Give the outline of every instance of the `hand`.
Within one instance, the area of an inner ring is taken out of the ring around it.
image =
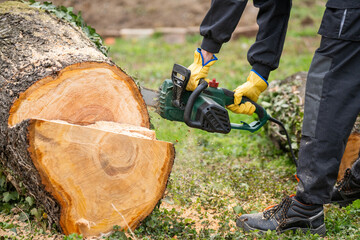
[[[186,88],[187,91],[194,91],[198,85],[200,80],[200,79],[204,79],[208,82],[209,80],[205,78],[207,77],[210,66],[211,66],[218,60],[215,55],[206,51],[202,49],[199,48],[195,51],[194,56],[194,62],[188,67],[191,72],[191,76],[187,85]]]
[[[227,108],[233,112],[240,114],[243,114],[252,115],[256,109],[254,105],[249,102],[248,102],[241,104],[242,96],[245,96],[252,100],[252,101],[257,102],[259,95],[266,89],[268,85],[267,81],[263,78],[258,73],[253,70],[252,69],[247,79],[247,82],[241,85],[234,90],[234,104],[228,105]]]

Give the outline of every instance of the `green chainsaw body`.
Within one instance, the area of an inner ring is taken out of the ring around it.
[[[242,122],[239,124],[230,123],[228,112],[225,107],[227,105],[233,104],[234,100],[233,92],[226,89],[215,87],[207,87],[207,83],[203,81],[194,92],[186,91],[186,90],[182,92],[180,102],[183,103],[175,107],[174,102],[175,87],[174,80],[166,79],[163,83],[160,88],[158,112],[159,112],[160,116],[168,120],[183,122],[190,126],[211,132],[228,133],[232,129],[246,130],[251,132],[255,132],[263,126],[267,122],[270,117],[264,109],[255,103],[254,103],[257,109],[256,112],[260,120],[249,123]],[[185,114],[187,110],[190,119],[187,120]],[[190,105],[189,101],[190,98],[194,99]],[[200,86],[203,86],[203,90],[199,90]],[[251,101],[245,98],[244,101]],[[197,89],[199,91],[195,97]]]
[[[248,123],[242,121],[239,123],[230,123],[228,112],[226,106],[234,103],[234,92],[223,88],[218,88],[218,84],[215,79],[209,83],[201,79],[197,88],[192,92],[186,90],[186,86],[190,78],[191,73],[189,69],[174,63],[171,79],[167,79],[162,83],[156,104],[157,110],[161,117],[168,120],[182,122],[186,123],[190,128],[196,128],[210,132],[228,133],[233,129],[243,130],[253,132],[258,130],[269,121],[279,125],[286,135],[294,163],[297,167],[297,161],[291,146],[291,140],[284,126],[280,121],[273,118],[268,114],[264,108],[246,97],[242,97],[241,103],[250,102],[256,107],[255,112],[259,120]]]

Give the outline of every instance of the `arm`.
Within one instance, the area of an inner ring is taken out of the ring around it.
[[[211,6],[207,13],[200,26],[200,33],[204,38],[202,43],[201,48],[209,52],[214,53],[218,53],[223,43],[228,42],[230,39],[232,34],[236,27],[245,8],[248,0],[211,0]]]
[[[280,58],[283,48],[291,7],[291,0],[254,0],[254,6],[259,8],[259,12],[257,18],[257,22],[259,26],[259,30],[256,38],[256,42],[252,45],[248,52],[248,61],[256,72],[266,79],[268,78],[270,72],[278,67]]]
[[[256,42],[252,45],[248,52],[248,62],[252,65],[254,70],[267,80],[270,72],[278,67],[279,61],[283,47],[291,6],[291,0],[254,0],[254,5],[260,9],[257,18],[257,22],[259,26],[259,30],[256,38]],[[236,27],[246,5],[247,1],[231,0],[212,0],[211,7],[204,19],[200,27],[200,34],[204,37],[201,48],[211,53],[218,53],[223,43],[229,41],[232,33]]]
[[[201,52],[198,48],[194,54],[194,63],[189,66],[191,72],[191,76],[186,88],[189,91],[193,91],[198,85],[199,80],[202,78],[206,79],[210,66],[214,64],[217,59],[213,53],[218,53],[223,42],[227,42],[230,38],[246,6],[247,0],[212,0],[211,7],[204,19],[200,27],[200,33],[204,38],[201,47]]]

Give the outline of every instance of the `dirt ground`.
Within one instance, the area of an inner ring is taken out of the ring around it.
[[[124,28],[145,28],[168,27],[188,27],[199,26],[211,4],[211,0],[150,0],[107,0],[103,1],[93,0],[52,0],[53,4],[58,5],[63,5],[67,7],[73,7],[75,12],[81,11],[86,23],[95,28],[100,35],[108,35],[107,33],[115,32]],[[244,26],[256,24],[256,18],[257,10],[250,3],[244,12],[239,26]]]

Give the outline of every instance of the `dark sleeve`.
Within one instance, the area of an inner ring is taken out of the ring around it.
[[[200,26],[200,33],[204,38],[202,43],[201,48],[209,52],[214,53],[218,53],[223,43],[229,41],[234,30],[237,25],[242,14],[247,4],[247,0],[211,0],[211,6],[204,19]]]
[[[248,62],[252,65],[254,70],[267,79],[271,70],[275,70],[278,66],[284,43],[291,6],[291,0],[254,0],[254,6],[260,9],[257,18],[257,22],[259,26],[259,30],[256,38],[256,42],[252,45],[248,52]],[[223,43],[229,41],[232,33],[237,25],[242,14],[246,6],[247,0],[212,0],[211,7],[204,19],[200,27],[200,34],[204,37],[201,48],[209,52],[218,53]]]
[[[248,51],[248,62],[252,65],[254,70],[267,79],[270,72],[278,67],[280,58],[283,48],[291,7],[291,0],[254,0],[254,6],[260,9],[257,18],[257,22],[259,26],[259,30],[255,42]]]

